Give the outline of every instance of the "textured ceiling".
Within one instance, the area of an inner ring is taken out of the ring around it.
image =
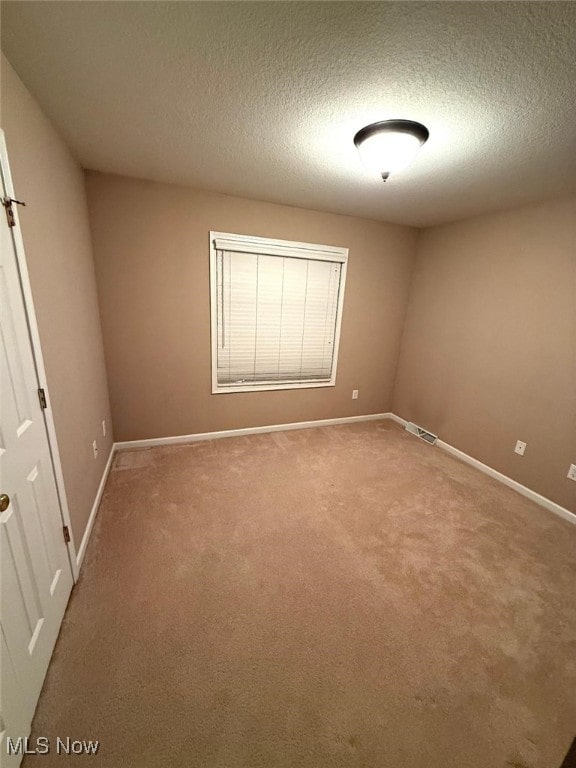
[[[57,2],[2,2],[2,47],[8,58],[86,168],[199,187],[254,198],[420,226],[429,225],[576,191],[576,2]],[[366,123],[389,118],[411,118],[426,124],[432,135],[412,166],[385,184],[364,169],[352,141],[355,132]]]

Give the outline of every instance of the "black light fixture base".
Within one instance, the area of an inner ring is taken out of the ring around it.
[[[408,133],[418,138],[421,144],[425,143],[429,137],[429,130],[422,124],[414,121],[401,119],[394,119],[373,123],[364,127],[357,132],[354,137],[354,143],[358,148],[364,140],[375,134],[388,131]]]

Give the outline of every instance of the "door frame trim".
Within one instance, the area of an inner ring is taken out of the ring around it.
[[[67,544],[68,559],[74,582],[78,581],[79,569],[65,486],[64,479],[51,403],[33,298],[17,206],[13,206],[13,211],[16,224],[12,230],[13,240],[20,280],[36,373],[38,387],[44,389],[47,399],[47,407],[43,411],[44,421],[47,434],[61,517],[63,526],[67,526],[70,534],[70,540]],[[9,197],[16,198],[11,173],[4,131],[0,128],[0,156],[2,164],[6,192]]]

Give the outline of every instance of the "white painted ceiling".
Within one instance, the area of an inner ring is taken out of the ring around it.
[[[2,44],[4,52],[86,168],[187,185],[264,200],[420,226],[444,222],[576,191],[576,2],[58,2],[2,2]],[[384,183],[364,169],[351,139],[364,124],[388,118],[415,119],[427,125],[431,136],[411,167]]]

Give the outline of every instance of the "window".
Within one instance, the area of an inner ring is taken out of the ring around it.
[[[335,385],[337,357],[348,251],[341,248],[210,232],[212,333],[212,393],[328,386]]]

